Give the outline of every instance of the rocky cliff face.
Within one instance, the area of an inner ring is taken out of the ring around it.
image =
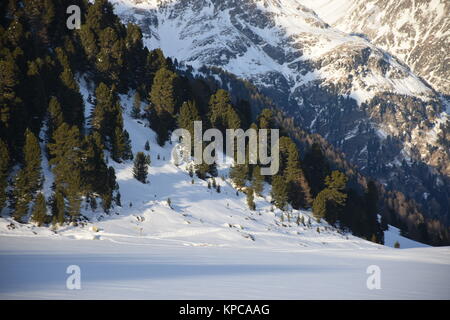
[[[145,38],[145,44],[150,48],[161,47],[165,53],[181,63],[189,64],[198,70],[202,65],[219,67],[253,83],[280,107],[294,117],[301,126],[312,132],[318,133],[344,152],[349,160],[360,168],[362,172],[385,182],[388,188],[394,187],[404,191],[423,205],[424,211],[434,216],[450,216],[450,170],[449,119],[439,93],[413,72],[408,65],[374,44],[364,36],[347,33],[326,23],[316,12],[294,0],[180,0],[176,1],[142,0],[114,0],[115,10],[123,20],[141,25]],[[437,82],[443,84],[449,79],[430,69],[449,71],[444,59],[427,68]],[[416,40],[415,20],[411,20],[414,28],[409,31],[400,32],[397,38]],[[417,68],[426,61],[426,57],[420,57],[413,65]],[[397,185],[397,181],[407,180],[414,186]],[[343,16],[333,23],[340,26],[346,23]],[[364,16],[364,11],[355,4],[356,12]],[[358,18],[355,12],[351,19],[357,23]],[[392,43],[380,38],[380,43]],[[409,175],[404,180],[400,179],[401,175]],[[409,53],[411,59],[418,54]],[[417,166],[426,168],[416,171]],[[431,201],[438,204],[431,207]]]

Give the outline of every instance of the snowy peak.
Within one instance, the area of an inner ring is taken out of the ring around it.
[[[320,19],[315,12],[295,1],[283,1],[282,5],[277,1],[203,1],[199,0],[160,2],[131,2],[114,0],[116,11],[125,21],[130,21],[140,25],[146,38],[145,43],[149,48],[162,48],[166,54],[197,69],[203,66],[217,66],[241,77],[252,81],[263,88],[284,94],[286,98],[278,104],[283,107],[293,107],[301,102],[301,94],[295,90],[315,81],[333,88],[338,94],[350,96],[356,99],[359,104],[373,98],[377,93],[390,92],[403,95],[418,96],[425,100],[438,99],[432,89],[410,72],[409,68],[361,37],[349,35],[331,27]]]
[[[363,37],[349,34],[329,26],[312,10],[296,1],[259,1],[255,0],[237,1],[210,1],[202,0],[133,2],[118,0],[113,0],[116,11],[124,21],[130,21],[140,25],[144,33],[146,46],[150,48],[162,48],[165,53],[183,63],[189,64],[198,69],[204,65],[218,67],[254,83],[280,107],[286,110],[306,127],[326,137],[335,129],[329,126],[330,119],[324,118],[325,114],[334,115],[351,108],[353,122],[338,130],[340,134],[333,133],[337,141],[330,141],[337,146],[348,137],[347,127],[355,127],[364,122],[376,131],[382,130],[385,136],[391,135],[405,142],[415,144],[404,131],[403,123],[407,123],[410,132],[419,127],[439,131],[439,124],[445,120],[444,107],[435,91],[412,72],[408,67],[386,52],[376,47]],[[411,101],[413,110],[407,112],[418,112],[417,121],[411,122],[405,111],[406,100]],[[418,160],[429,163],[431,158],[444,157],[441,147],[439,156],[430,155],[427,151],[421,150]],[[348,107],[335,107],[340,96],[356,100],[357,106],[348,101]],[[391,101],[394,95],[398,101],[382,114],[377,110]],[[344,145],[344,151],[352,158],[362,150],[347,150]],[[409,147],[405,145],[404,153],[409,157],[414,157]],[[368,115],[368,119],[361,118],[361,106]],[[432,127],[420,125],[422,121],[430,123]],[[420,150],[426,141],[418,141]],[[386,161],[403,160],[401,156]],[[363,158],[360,162],[361,168],[367,160]],[[401,120],[392,121],[393,117]]]
[[[345,0],[336,1],[326,0],[301,0],[300,2],[316,11],[323,20],[344,32],[364,34],[374,44],[386,50],[410,66],[413,71],[425,79],[437,90],[448,95],[450,86],[448,66],[449,57],[447,52],[450,45],[450,3],[444,0],[422,1],[410,1],[406,0],[398,1],[374,0],[355,1]]]

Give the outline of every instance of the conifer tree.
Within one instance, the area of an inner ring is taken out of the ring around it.
[[[134,96],[133,105],[131,113],[131,116],[136,119],[138,119],[140,118],[141,108],[141,98],[139,92],[136,92]]]
[[[337,220],[339,216],[340,211],[344,205],[347,198],[347,194],[343,192],[347,182],[348,178],[342,172],[338,171],[333,171],[330,175],[326,177],[325,182],[327,187],[318,194],[314,201],[313,206],[313,212],[314,216],[318,219],[325,218],[330,224],[334,224]]]
[[[248,173],[248,165],[246,164],[235,164],[230,170],[230,177],[236,185],[236,186],[240,187],[244,187],[247,179]]]
[[[125,145],[124,146],[123,159],[126,160],[133,160],[133,156],[131,144],[131,140],[129,134],[127,130],[124,130],[123,133],[124,141]]]
[[[57,48],[58,56],[60,57],[59,60],[62,65],[63,70],[59,77],[60,82],[59,89],[59,95],[61,104],[63,111],[65,121],[69,124],[78,126],[81,130],[84,122],[84,103],[82,97],[80,93],[79,88],[71,69],[65,54],[61,48]]]
[[[7,196],[6,195],[6,188],[8,183],[7,179],[8,177],[8,173],[10,158],[7,144],[0,138],[0,212],[2,207],[4,207]]]
[[[215,164],[209,165],[205,163],[200,163],[202,164],[196,164],[194,167],[195,172],[198,178],[205,180],[209,174],[212,176],[214,176],[215,166]]]
[[[144,148],[146,151],[150,151],[150,145],[148,139],[145,144]]]
[[[176,84],[178,77],[175,73],[165,68],[160,68],[156,73],[153,82],[150,94],[150,98],[151,102],[155,107],[158,115],[159,115],[165,112],[173,115],[177,112],[178,98],[176,92]]]
[[[117,162],[121,162],[122,158],[124,160],[132,160],[133,156],[131,148],[131,141],[128,132],[125,130],[122,131],[120,127],[116,127],[114,137],[114,141],[112,151],[112,158]]]
[[[113,191],[118,190],[118,185],[116,181],[115,171],[113,167],[110,166],[108,169],[107,178],[107,192],[101,195],[102,201],[102,207],[105,212],[108,213],[112,205],[113,195]]]
[[[68,124],[64,123],[54,132],[53,139],[55,142],[48,145],[52,158],[49,163],[53,165],[52,170],[55,176],[55,182],[57,187],[67,200],[67,206],[66,210],[72,221],[76,219],[79,214],[81,202],[82,183],[81,179],[82,163],[82,152],[79,129],[75,126],[70,127]]]
[[[95,193],[100,195],[111,194],[112,190],[109,188],[108,181],[108,169],[104,159],[104,155],[101,143],[101,138],[98,132],[93,132],[92,134],[85,136],[83,143],[82,182],[84,192],[91,195]],[[96,201],[94,195],[91,198],[91,204]]]
[[[258,118],[258,127],[261,129],[269,129],[274,128],[273,113],[273,111],[267,108],[266,108],[262,110]]]
[[[16,177],[14,188],[15,208],[13,216],[16,220],[20,221],[23,216],[27,214],[31,203],[33,200],[36,193],[42,184],[41,160],[40,147],[37,138],[28,128],[25,133],[25,144],[23,152],[24,154],[24,165],[18,173]]]
[[[32,220],[37,223],[38,227],[44,224],[47,216],[47,210],[45,198],[43,194],[42,193],[38,193],[35,204],[32,211]]]
[[[150,97],[151,107],[148,114],[151,127],[157,134],[157,143],[162,146],[169,137],[169,133],[175,126],[175,115],[178,110],[180,98],[177,90],[178,76],[174,72],[163,67],[156,72],[151,88]]]
[[[50,99],[48,109],[48,110],[47,133],[46,131],[47,138],[47,142],[54,142],[50,139],[52,139],[53,132],[64,122],[64,117],[62,111],[61,105],[56,97],[52,96]]]
[[[284,175],[288,184],[288,193],[289,199],[293,207],[297,209],[302,208],[308,208],[312,203],[312,198],[310,193],[310,189],[306,180],[304,176],[303,171],[300,166],[299,155],[297,147],[294,142],[290,139],[288,139],[284,148],[287,153],[286,166],[285,164]],[[282,143],[284,137],[281,140]]]
[[[64,196],[62,191],[58,188],[56,188],[55,192],[52,198],[51,207],[52,214],[53,218],[53,222],[54,224],[59,223],[61,226],[65,221],[65,215],[66,213]]]
[[[252,188],[257,195],[261,195],[262,192],[264,187],[264,177],[261,175],[260,168],[261,167],[257,166],[253,168],[252,175]]]
[[[231,103],[231,98],[229,94],[226,90],[220,89],[215,93],[211,96],[208,104],[209,110],[209,117],[211,124],[213,127],[223,131],[227,128],[239,128],[240,124],[240,120],[239,117],[234,110]]]
[[[196,101],[188,101],[183,103],[180,109],[180,112],[177,120],[179,128],[183,128],[189,131],[193,140],[194,137],[194,121],[198,121],[201,120],[197,106],[195,102]]]
[[[232,106],[229,106],[226,113],[227,129],[237,129],[241,127],[241,120],[238,114]]]
[[[134,162],[133,172],[133,176],[139,181],[143,183],[147,182],[148,167],[150,164],[150,158],[147,156],[142,152],[138,152],[136,155]]]
[[[376,242],[380,243],[384,242],[384,235],[380,221],[379,223],[378,215],[379,211],[378,207],[379,196],[377,187],[374,181],[369,181],[367,185],[367,190],[364,196],[365,204],[365,210],[367,214],[367,221],[369,228],[369,233],[375,236]]]
[[[113,91],[105,84],[102,81],[95,90],[95,106],[92,111],[91,118],[91,124],[93,129],[100,133],[100,134],[104,142],[106,136],[110,135],[112,131],[108,130],[107,123],[111,120],[109,114],[113,104],[115,103],[115,99]]]
[[[124,39],[119,36],[115,29],[115,28],[108,26],[98,33],[99,46],[98,59],[95,60],[95,65],[100,74],[99,75],[101,79],[110,83],[121,84],[120,73],[124,66],[124,57],[125,53],[124,46]]]
[[[273,201],[276,207],[277,207],[282,210],[285,210],[287,206],[288,202],[288,192],[286,184],[282,176],[277,176],[272,177],[272,188],[271,193]]]
[[[247,197],[247,205],[248,205],[250,210],[254,211],[256,209],[256,205],[254,201],[254,190],[252,188],[248,188],[246,193]]]
[[[125,149],[125,138],[123,132],[120,127],[116,127],[114,133],[114,140],[112,146],[112,152],[111,156],[113,160],[120,163],[122,158],[123,158]]]
[[[114,85],[110,89],[105,83],[100,83],[95,90],[96,103],[91,115],[92,128],[99,133],[102,138],[102,142],[113,154],[114,161],[120,161],[122,158],[122,154],[124,149],[123,128],[123,124],[122,109]]]
[[[315,143],[312,146],[310,151],[306,153],[305,157],[303,161],[303,166],[304,172],[311,190],[312,197],[315,197],[319,192],[325,188],[325,178],[330,172],[329,166],[319,144]]]

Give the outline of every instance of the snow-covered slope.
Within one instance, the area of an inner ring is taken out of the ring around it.
[[[195,177],[191,178],[188,173],[187,162],[176,166],[171,158],[171,152],[174,146],[168,143],[162,148],[156,142],[155,133],[149,128],[146,120],[136,120],[129,116],[132,106],[132,97],[121,94],[121,102],[124,109],[124,126],[130,135],[133,153],[141,151],[150,155],[151,161],[148,178],[149,182],[145,185],[133,178],[133,161],[125,161],[119,164],[110,159],[108,164],[114,167],[121,196],[122,207],[116,206],[107,216],[100,207],[95,213],[86,207],[81,212],[88,220],[77,225],[66,225],[56,230],[27,224],[22,225],[9,218],[0,218],[0,235],[11,236],[40,236],[54,238],[90,239],[132,242],[139,243],[162,239],[183,245],[202,246],[224,246],[284,248],[291,247],[305,247],[315,248],[320,247],[371,248],[379,246],[348,234],[342,234],[323,221],[319,223],[313,218],[311,212],[293,210],[288,217],[286,213],[281,219],[281,211],[270,205],[269,186],[265,186],[264,197],[255,197],[257,211],[248,210],[245,193],[236,191],[227,177],[229,165],[218,166],[219,175],[215,180],[221,187],[220,194],[214,188],[208,189],[208,182]],[[88,111],[93,106],[87,99],[89,95],[88,85],[82,80],[80,84]],[[51,174],[47,169],[45,173],[46,179],[45,186],[51,186]],[[297,225],[297,217],[304,217],[305,224]],[[150,152],[143,149],[147,140],[150,145]],[[168,198],[171,203],[169,207]]]
[[[450,265],[450,250],[446,248],[384,249],[319,249],[283,247],[275,249],[232,247],[200,247],[186,246],[166,240],[124,238],[120,240],[103,241],[38,238],[2,237],[0,239],[0,299],[6,299],[212,299],[411,299],[449,299]],[[81,290],[68,290],[65,285],[69,275],[65,272],[70,265],[78,265],[81,271]],[[369,290],[366,284],[370,275],[366,270],[374,264],[380,268],[380,289]]]
[[[448,203],[438,199],[445,199],[450,193],[448,185],[441,188],[440,181],[447,180],[450,175],[450,159],[444,131],[448,131],[449,116],[440,94],[412,71],[410,67],[359,34],[345,32],[332,26],[307,6],[313,3],[293,0],[280,1],[270,0],[111,0],[115,7],[115,11],[124,22],[134,22],[142,28],[145,45],[150,48],[162,48],[165,54],[175,59],[180,63],[191,64],[197,71],[202,65],[219,67],[250,81],[264,94],[269,97],[304,129],[320,134],[336,147],[343,151],[347,159],[364,174],[375,178],[386,184],[387,188],[400,191],[421,205],[425,215],[446,219]],[[411,170],[406,174],[411,176],[408,184],[391,183],[393,177],[406,175],[401,167],[402,163],[413,164],[422,163],[435,175],[428,181],[415,170]],[[325,6],[328,12],[342,12],[346,11]],[[439,202],[439,208],[432,205],[432,199]],[[424,192],[434,195],[424,199]],[[439,65],[446,68],[445,62],[439,61]]]
[[[21,225],[8,218],[0,218],[0,299],[25,298],[103,299],[118,298],[223,299],[230,298],[263,299],[336,298],[343,299],[448,298],[449,248],[420,248],[399,250],[372,243],[348,234],[342,234],[323,221],[318,224],[309,211],[292,211],[290,221],[285,214],[283,222],[279,210],[271,210],[268,185],[262,197],[256,197],[257,211],[249,211],[243,192],[238,195],[226,177],[228,168],[224,165],[219,167],[219,177],[215,180],[221,187],[220,193],[208,188],[206,181],[189,177],[185,163],[176,167],[170,156],[173,145],[157,146],[154,133],[145,121],[131,119],[132,93],[121,96],[125,129],[129,132],[134,153],[141,151],[151,155],[148,184],[139,183],[132,175],[132,160],[119,164],[111,160],[109,164],[114,167],[120,189],[122,206],[115,206],[109,215],[84,209],[82,213],[89,219],[76,225],[65,225],[56,229],[37,227],[32,224]],[[67,290],[65,286],[67,277],[66,270],[69,265],[78,265],[81,269],[81,290]],[[366,285],[369,265],[378,265],[382,272],[382,290],[369,290]],[[90,92],[85,82],[80,82],[87,109],[92,107],[87,98]],[[414,246],[414,242],[397,235],[402,248]],[[297,216],[304,216],[306,225],[296,223]],[[150,144],[150,152],[143,149],[147,140]]]
[[[385,246],[394,247],[397,242],[401,249],[402,248],[410,248],[423,247],[427,247],[427,245],[421,243],[401,236],[400,231],[398,228],[389,225],[387,230],[384,233]]]

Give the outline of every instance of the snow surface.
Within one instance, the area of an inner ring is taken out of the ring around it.
[[[423,248],[399,250],[391,249],[330,249],[286,248],[270,249],[238,247],[185,246],[164,240],[141,240],[124,238],[119,241],[108,240],[104,241],[58,239],[35,237],[31,239],[11,237],[1,237],[0,262],[0,299],[48,299],[52,298],[73,299],[219,299],[450,299],[450,251],[446,248]],[[66,268],[70,265],[78,265],[81,270],[81,290],[66,290]],[[369,275],[365,272],[370,265],[378,265],[381,271],[381,289],[369,290],[365,284]]]
[[[400,246],[400,248],[407,248],[424,247],[428,247],[428,245],[409,239],[400,235],[400,230],[397,228],[393,226],[389,225],[389,229],[388,230],[384,232],[385,241],[385,245],[390,247],[394,247],[395,243],[398,242]]]
[[[219,166],[219,176],[215,181],[222,186],[220,193],[206,187],[208,183],[195,177],[193,185],[184,163],[176,166],[169,155],[174,145],[158,146],[153,132],[146,121],[132,119],[129,115],[132,104],[132,93],[121,96],[124,113],[124,126],[131,136],[133,153],[140,151],[149,153],[152,161],[147,184],[140,183],[132,177],[132,160],[121,163],[109,162],[115,169],[121,195],[122,207],[116,206],[108,215],[99,210],[92,212],[83,206],[82,214],[90,220],[77,226],[65,225],[54,229],[27,224],[19,224],[4,215],[0,220],[0,299],[57,298],[72,299],[110,298],[235,299],[311,299],[315,298],[362,299],[389,299],[450,298],[450,248],[433,248],[395,249],[373,243],[338,231],[323,221],[319,223],[312,216],[310,211],[292,211],[290,219],[285,215],[281,220],[281,211],[272,208],[267,184],[262,197],[255,197],[257,211],[249,211],[244,194],[236,191],[227,177],[228,165]],[[82,273],[82,290],[66,290],[66,268],[71,264],[79,265]],[[382,273],[382,290],[370,290],[366,288],[367,267],[373,264],[380,266]],[[392,226],[386,234],[388,246],[398,240],[402,248],[419,247],[424,245],[401,237]],[[80,83],[87,108],[91,107],[87,100],[91,89],[81,78]],[[296,223],[297,216],[304,216],[305,222],[312,221],[310,226]],[[150,151],[144,151],[146,140],[150,142]],[[51,179],[51,173],[45,169],[46,179]],[[166,201],[171,198],[171,207]]]

